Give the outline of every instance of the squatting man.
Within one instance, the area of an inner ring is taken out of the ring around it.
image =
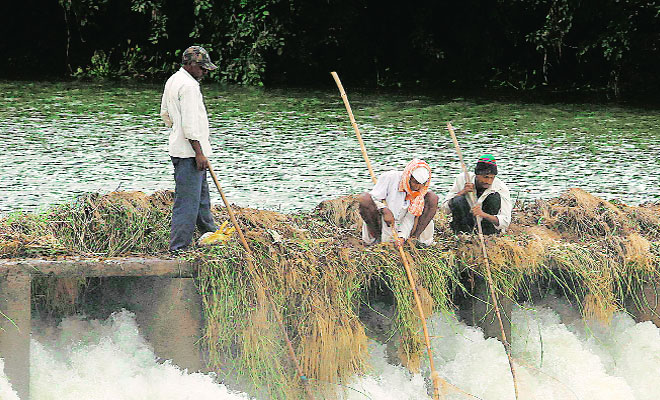
[[[359,197],[359,212],[363,219],[362,238],[367,245],[393,241],[392,225],[395,228],[400,239],[416,239],[423,245],[431,245],[433,241],[434,226],[433,219],[438,207],[438,196],[429,189],[431,177],[431,169],[427,163],[421,160],[414,159],[401,171],[394,170],[382,173],[372,191],[362,193]]]
[[[475,216],[483,220],[481,222],[483,233],[487,235],[501,233],[507,229],[511,221],[512,204],[507,186],[496,176],[498,172],[496,160],[490,153],[479,157],[473,173],[469,173],[468,181],[464,173],[459,174],[455,179],[454,183],[442,203],[442,210],[446,213],[452,215],[451,228],[456,233],[472,233],[475,228]],[[473,191],[476,195],[476,203],[468,194]]]

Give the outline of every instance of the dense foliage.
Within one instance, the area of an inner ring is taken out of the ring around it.
[[[122,0],[54,0],[37,6],[29,1],[11,3],[8,15],[18,15],[4,24],[0,75],[12,78],[61,77],[94,78],[162,79],[177,68],[181,50],[193,43],[205,46],[221,67],[214,80],[254,85],[270,84],[307,85],[332,84],[327,75],[330,70],[338,70],[347,81],[366,86],[408,86],[469,88],[506,87],[521,90],[539,88],[580,90],[607,88],[613,95],[657,92],[660,78],[655,72],[660,56],[660,2],[645,0],[516,0],[445,2],[432,1],[383,3],[371,0],[328,0],[321,2],[294,0]],[[12,37],[21,41],[20,51]]]

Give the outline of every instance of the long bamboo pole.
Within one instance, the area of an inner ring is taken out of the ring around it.
[[[515,369],[512,356],[510,344],[506,336],[496,294],[491,272],[489,260],[487,253],[481,222],[482,218],[478,216],[476,219],[479,237],[485,264],[486,268],[486,272],[489,289],[495,312],[500,326],[503,343],[504,344],[508,359],[513,380],[515,398],[518,399],[518,388]],[[452,125],[448,121],[447,126],[449,131],[460,161],[463,171],[464,171],[466,183],[469,182],[469,174],[466,166],[463,160],[462,154]],[[474,192],[467,192],[473,204],[476,204],[476,196]]]
[[[444,394],[447,389],[448,382],[441,378],[438,372],[435,370],[431,345],[425,316],[422,307],[421,300],[418,293],[408,260],[407,255],[399,239],[394,222],[392,225],[392,234],[399,252],[415,301],[418,312],[421,320],[427,351],[429,358],[429,364],[431,372],[430,376],[434,387],[434,399],[438,400],[440,397],[445,398]]]
[[[371,163],[367,154],[367,151],[363,141],[361,135],[354,117],[346,94],[337,73],[333,71],[331,74],[335,81],[338,87],[349,117],[352,126],[355,132],[365,161],[370,175],[373,183],[377,183],[377,179],[372,168]]]
[[[440,398],[445,399],[444,393],[445,389],[448,384],[444,379],[442,379],[435,369],[430,341],[425,317],[412,273],[408,261],[406,253],[400,241],[394,225],[392,223],[392,233],[407,275],[408,280],[413,294],[422,324],[425,341],[429,358],[429,362],[431,373],[431,378],[434,389],[434,399],[439,400]],[[336,72],[330,72],[338,87],[348,113],[352,125],[355,131],[366,163],[374,185],[377,181],[374,173],[364,144],[349,104],[347,96]]]
[[[264,281],[259,275],[253,262],[254,257],[250,247],[237,220],[229,202],[224,193],[213,169],[209,162],[208,168],[212,178],[220,194],[228,212],[232,223],[238,233],[241,242],[246,251],[247,255],[246,260],[251,274],[257,279]],[[303,373],[294,351],[293,346],[289,337],[281,315],[278,310],[275,304],[270,296],[266,296],[271,308],[282,331],[284,336],[290,358],[303,385],[306,395],[309,400],[313,400],[314,397],[309,386],[307,378]]]

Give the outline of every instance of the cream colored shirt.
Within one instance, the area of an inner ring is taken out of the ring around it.
[[[184,69],[181,68],[167,80],[162,98],[160,115],[169,129],[169,156],[184,158],[194,157],[195,153],[189,140],[198,140],[203,153],[206,157],[210,157],[212,153],[209,138],[209,124],[206,110],[198,81]]]
[[[386,207],[392,211],[395,221],[395,227],[400,238],[406,239],[410,237],[415,220],[415,216],[407,212],[411,202],[405,199],[407,193],[399,191],[399,185],[403,172],[401,171],[393,170],[384,173],[379,177],[377,183],[370,192],[372,198],[379,209]],[[434,224],[432,219],[426,228],[420,235],[419,240],[421,243],[429,245],[433,243]],[[393,240],[391,228],[387,227],[383,219],[381,238],[382,242],[388,242]],[[363,221],[362,237],[366,244],[371,244],[375,239],[369,233],[366,225]],[[383,204],[384,199],[387,205]]]
[[[400,221],[405,215],[410,204],[410,201],[406,200],[406,192],[399,191],[399,185],[403,171],[392,170],[384,173],[379,177],[374,187],[370,192],[372,197],[379,209],[386,206],[381,202],[385,200],[388,208],[392,211],[395,220]]]
[[[499,224],[494,227],[504,233],[510,224],[511,220],[512,204],[509,191],[506,185],[497,177],[495,177],[493,183],[477,200],[477,204],[482,204],[488,195],[495,192],[500,193],[501,203],[500,212],[495,216],[498,218]],[[458,194],[465,186],[466,181],[465,177],[465,173],[460,173],[456,178],[452,187],[445,198],[442,204],[442,209],[446,214],[451,214],[448,202]],[[474,173],[469,173],[469,180],[476,186],[475,177]],[[470,196],[465,196],[471,208],[475,205],[470,199]]]

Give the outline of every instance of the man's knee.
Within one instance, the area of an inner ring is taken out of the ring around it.
[[[452,212],[465,212],[470,210],[469,204],[466,199],[464,195],[460,195],[454,197],[449,200],[448,205]]]
[[[425,202],[425,203],[429,208],[429,209],[433,211],[437,210],[438,205],[439,201],[439,197],[433,192],[432,191],[428,191],[424,198]]]
[[[482,210],[488,214],[495,215],[499,213],[501,206],[501,198],[499,193],[495,192],[488,195],[484,201],[482,205]]]
[[[358,195],[358,200],[360,213],[366,212],[371,213],[369,212],[374,212],[378,209],[372,198],[369,192],[363,192],[362,194]]]

